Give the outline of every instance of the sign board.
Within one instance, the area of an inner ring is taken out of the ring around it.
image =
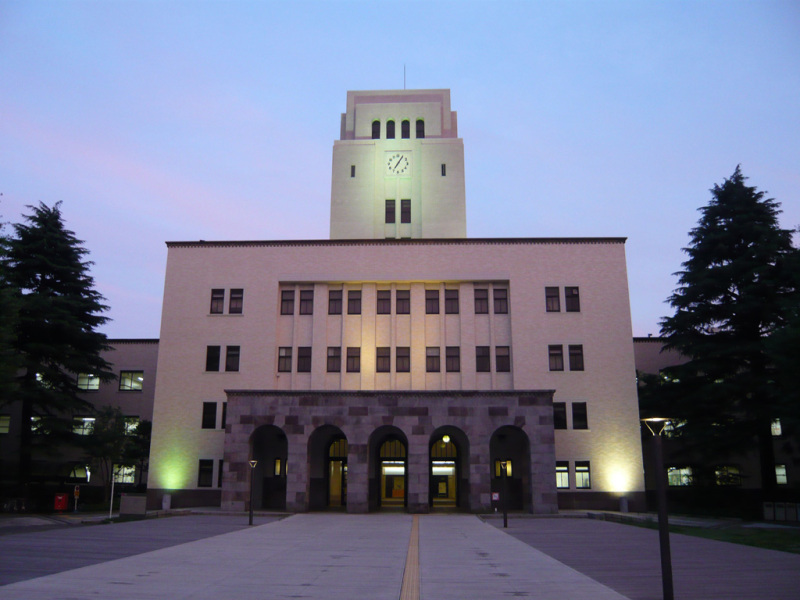
[[[500,497],[499,493],[497,492],[493,492],[492,495],[492,501],[495,501],[493,502],[499,501]]]

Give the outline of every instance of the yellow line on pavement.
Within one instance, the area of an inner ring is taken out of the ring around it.
[[[420,596],[419,573],[419,536],[418,515],[413,516],[412,526],[407,556],[401,589],[400,600],[419,600]]]

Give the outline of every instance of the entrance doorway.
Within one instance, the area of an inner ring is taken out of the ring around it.
[[[340,437],[331,442],[328,453],[328,467],[327,471],[328,485],[328,508],[337,508],[346,507],[347,489],[347,463],[348,445],[347,441],[344,437]]]
[[[403,508],[406,503],[406,447],[403,441],[396,438],[386,439],[380,448],[380,506],[387,508]]]
[[[458,504],[458,451],[455,443],[449,434],[445,434],[432,443],[430,454],[431,459],[430,478],[431,484],[430,488],[431,504],[432,508],[455,508]]]
[[[257,509],[280,510],[286,510],[286,474],[288,451],[288,441],[284,432],[278,427],[271,425],[264,425],[255,430],[251,438],[251,456],[258,462],[253,474],[253,507]]]
[[[514,426],[503,426],[495,431],[490,440],[491,492],[501,495],[501,502],[505,500],[508,510],[521,510],[528,509],[532,502],[530,482],[530,454],[528,437],[522,429]],[[502,494],[506,496],[503,500]]]

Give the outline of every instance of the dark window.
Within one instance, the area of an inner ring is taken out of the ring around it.
[[[440,372],[440,347],[426,347],[426,372]]]
[[[445,289],[445,314],[459,314],[459,291],[456,289]]]
[[[342,290],[329,290],[329,298],[328,315],[338,315],[342,314]]]
[[[313,314],[313,306],[314,290],[301,290],[300,293],[299,314],[304,315],[309,315]]]
[[[393,120],[388,120],[386,124],[386,135],[387,139],[395,139],[395,121]]]
[[[372,122],[372,139],[380,139],[380,121],[377,120]]]
[[[199,459],[198,478],[198,487],[212,487],[213,481],[213,475],[214,461],[210,459]]]
[[[311,347],[298,347],[297,362],[297,372],[311,372]]]
[[[391,348],[387,347],[378,347],[376,350],[376,372],[385,373],[390,372],[391,366],[391,357],[390,359]]]
[[[361,314],[361,290],[348,290],[348,314]]]
[[[360,347],[347,347],[347,363],[346,368],[347,372],[360,372]]]
[[[568,345],[569,361],[569,366],[571,371],[584,371],[584,364],[583,349],[582,345]]]
[[[350,172],[350,177],[353,178],[355,177],[356,173],[356,167],[355,165],[351,165]]]
[[[225,370],[229,372],[239,372],[240,356],[240,346],[226,346],[226,357]]]
[[[567,429],[567,418],[566,403],[562,402],[553,402],[554,425],[554,429],[564,430]]]
[[[575,472],[576,488],[581,489],[591,489],[590,461],[576,461],[575,466]]]
[[[489,310],[488,293],[488,289],[475,289],[475,314],[488,314]]]
[[[230,293],[229,314],[242,314],[243,310],[243,289],[231,289]]]
[[[377,314],[391,314],[391,290],[377,290]]]
[[[278,372],[291,372],[292,364],[292,347],[279,347],[278,360]]]
[[[396,290],[396,314],[410,314],[410,290]]]
[[[396,221],[396,216],[395,199],[387,199],[385,202],[385,223],[390,224],[394,224]]]
[[[425,290],[426,302],[426,314],[439,314],[439,290]]]
[[[510,372],[510,348],[507,346],[496,346],[496,372]]]
[[[221,488],[222,486],[223,474],[223,466],[224,462],[221,458],[218,461],[218,482],[217,487]]]
[[[340,372],[341,368],[341,348],[337,347],[328,347],[327,352],[327,372]]]
[[[557,489],[569,489],[569,461],[556,461],[556,479]]]
[[[402,139],[409,139],[410,137],[410,121],[406,120],[401,121],[401,135]]]
[[[410,347],[396,347],[396,372],[410,372]]]
[[[281,315],[294,315],[294,290],[285,290],[281,292]]]
[[[565,306],[566,312],[580,312],[580,304],[579,287],[565,287]]]
[[[490,372],[490,346],[476,346],[476,372]]]
[[[203,402],[202,419],[201,427],[204,429],[216,429],[216,420],[217,402]]]
[[[584,402],[576,402],[572,404],[572,417],[573,429],[588,429],[587,404]]]
[[[225,429],[226,425],[227,413],[227,402],[223,402],[222,405],[221,423],[220,426],[221,429]]]
[[[508,314],[508,290],[504,288],[496,288],[493,290],[494,308],[494,314]]]
[[[549,371],[564,371],[563,351],[563,347],[560,345],[548,345],[549,363]]]
[[[460,347],[457,346],[453,347],[446,347],[446,372],[460,372]]]
[[[425,138],[425,127],[424,120],[418,119],[416,122],[416,138],[421,139]]]
[[[206,371],[219,371],[220,358],[221,354],[220,350],[220,346],[207,346]]]
[[[211,294],[211,299],[210,314],[222,314],[224,309],[224,299],[225,289],[212,289]]]
[[[134,371],[125,370],[120,372],[119,381],[119,391],[142,391],[143,386],[144,372],[140,370]]]
[[[559,287],[545,287],[546,307],[546,312],[560,312],[560,308]]]
[[[401,199],[401,223],[411,223],[411,199]]]
[[[446,164],[442,163],[444,164],[441,164],[441,176],[446,176]]]

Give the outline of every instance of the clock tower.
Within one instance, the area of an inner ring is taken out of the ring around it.
[[[341,116],[341,138],[334,142],[332,180],[330,238],[337,239],[466,238],[466,219],[463,141],[458,137],[456,113],[450,110],[450,90],[398,90],[393,91],[352,91],[347,93],[347,111]]]

